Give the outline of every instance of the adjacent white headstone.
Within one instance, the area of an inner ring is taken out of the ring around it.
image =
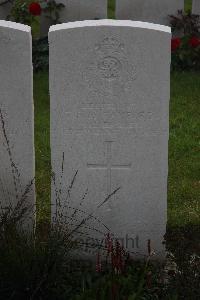
[[[192,5],[192,12],[193,14],[200,15],[200,0],[193,0]]]
[[[62,10],[61,17],[61,21],[63,22],[70,21],[87,20],[102,19],[107,17],[107,0],[63,0],[59,1],[65,5],[65,9]]]
[[[159,24],[169,25],[169,15],[176,15],[178,10],[184,10],[184,0],[116,0],[116,18],[119,19],[142,21],[154,23]]]
[[[59,18],[61,23],[65,23],[71,21],[92,20],[99,19],[103,19],[107,18],[107,0],[56,0],[57,3],[61,3],[65,5],[65,6],[60,12],[60,18]],[[51,25],[49,20],[43,15],[42,14],[41,27],[41,36],[44,36],[48,34],[48,30],[50,25]]]
[[[33,140],[34,134],[33,111],[33,89],[32,54],[31,46],[32,48],[31,28],[25,25],[4,21],[0,21],[0,194],[1,208],[12,205],[13,209],[23,198],[23,207],[28,207],[31,211],[25,223],[31,224],[34,219],[33,213],[35,209],[35,199],[34,184],[28,187],[35,176],[34,167],[35,162],[34,157],[34,144]],[[24,191],[28,189],[26,194]]]
[[[7,17],[10,13],[12,5],[9,3],[5,3],[7,4],[1,5],[1,3],[5,2],[2,0],[0,0],[0,20],[6,20]]]
[[[78,230],[87,233],[94,238],[103,238],[98,235],[98,229],[103,235],[106,231],[102,223],[108,226],[112,233],[118,238],[123,239],[125,247],[132,252],[136,252],[142,255],[147,255],[147,240],[150,239],[158,257],[163,251],[162,242],[167,219],[167,199],[169,102],[170,94],[170,28],[165,26],[139,22],[127,21],[102,20],[77,22],[52,26],[49,34],[50,56],[51,135],[52,167],[55,173],[55,179],[52,184],[52,212],[54,219],[56,214],[56,202],[65,206],[65,215],[70,227],[81,222],[92,211],[103,223],[92,217],[87,221],[87,225]],[[107,196],[120,186],[120,189],[111,199],[97,209]],[[68,187],[77,169],[78,173],[69,197]],[[87,243],[87,238],[83,236],[83,241]]]

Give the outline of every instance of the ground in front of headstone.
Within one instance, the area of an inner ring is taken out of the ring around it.
[[[70,238],[70,233],[66,231],[65,227],[58,226],[50,227],[49,224],[40,224],[36,232],[31,235],[18,234],[14,225],[0,218],[0,264],[1,268],[0,275],[1,284],[0,295],[0,299],[8,299],[12,297],[14,299],[56,299],[60,300],[67,299],[73,300],[106,299],[146,299],[199,299],[200,254],[199,247],[199,226],[168,229],[166,239],[168,254],[167,260],[164,264],[151,261],[150,257],[143,261],[134,260],[134,257],[127,256],[116,243],[111,245],[107,236],[107,260],[103,260],[100,254],[95,257],[95,261],[79,260],[72,259],[73,253],[77,246],[72,244]]]

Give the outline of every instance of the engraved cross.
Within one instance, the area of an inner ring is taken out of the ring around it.
[[[104,164],[87,164],[87,166],[89,169],[98,170],[106,170],[107,189],[107,195],[109,195],[113,192],[112,189],[112,170],[126,170],[131,168],[131,163],[127,164],[113,164],[112,161],[112,145],[113,141],[105,141],[105,147],[106,159],[106,163]]]

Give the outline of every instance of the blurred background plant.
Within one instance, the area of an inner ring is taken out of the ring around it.
[[[184,35],[199,35],[200,31],[200,16],[198,15],[192,14],[190,10],[186,12],[185,12],[181,10],[179,11],[178,11],[177,15],[170,15],[170,23],[172,28],[172,32],[178,31]]]
[[[176,16],[171,15],[170,18],[171,20],[172,32],[178,36],[173,37],[171,42],[172,58],[172,70],[200,70],[200,16],[192,14],[190,10],[186,12],[181,11],[180,10]]]
[[[174,38],[173,37],[171,46],[172,50],[172,62],[171,67],[172,65],[172,70],[200,70],[200,38],[197,36],[184,36],[180,38]]]
[[[60,3],[58,3],[54,0],[50,0],[46,1],[46,0],[37,1],[27,0],[6,0],[2,2],[0,2],[0,6],[5,6],[3,5],[10,4],[11,6],[11,10],[8,16],[7,15],[7,20],[8,20],[20,23],[31,26],[32,30],[33,38],[38,38],[40,34],[40,19],[41,15],[44,15],[44,17],[49,19],[51,24],[55,24],[59,23],[60,13],[60,12],[65,6],[64,4]]]
[[[12,6],[11,11],[7,18],[9,20],[20,23],[25,24],[31,26],[35,21],[39,21],[35,18],[41,14],[41,8],[39,4],[40,3],[33,2],[33,3],[29,0],[26,1],[22,0],[17,0],[12,2]]]
[[[49,1],[45,1],[41,2],[42,11],[43,11],[45,17],[49,19],[51,19],[50,20],[53,26],[54,25],[60,23],[60,14],[61,10],[66,6],[62,3],[59,3],[54,0],[47,0]]]
[[[32,299],[46,299],[50,300],[61,299],[71,299],[73,295],[81,291],[82,273],[79,268],[72,266],[71,253],[73,246],[69,233],[65,227],[61,227],[58,223],[50,226],[49,224],[38,226],[37,231],[34,230],[27,232],[18,227],[18,222],[21,218],[13,222],[13,218],[8,218],[5,214],[1,214],[0,219],[0,299],[18,299],[23,300]],[[12,211],[16,209],[10,207],[9,214],[12,217]],[[18,216],[21,216],[21,210],[17,209]],[[85,269],[85,273],[88,271]]]
[[[30,0],[7,0],[3,2],[2,1],[1,6],[9,3],[11,6],[10,12],[6,19],[15,22],[20,23],[31,26],[33,38],[39,36],[39,32],[40,26],[39,27],[40,20],[40,16],[42,12],[41,6],[39,2],[34,2]]]
[[[48,41],[48,37],[43,37],[45,38],[33,39],[32,46],[33,63],[34,71],[37,72],[43,70],[48,70],[49,62],[49,50]]]

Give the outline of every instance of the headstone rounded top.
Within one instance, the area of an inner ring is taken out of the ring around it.
[[[168,33],[172,34],[171,33],[171,28],[167,26],[163,25],[145,22],[138,21],[124,20],[112,20],[107,19],[103,20],[90,20],[82,21],[70,22],[51,26],[49,32],[52,32],[60,30],[68,29],[72,29],[84,27],[89,27],[108,26],[114,26],[140,28],[141,28],[160,31]]]
[[[31,32],[31,27],[27,25],[22,24],[14,22],[2,20],[0,20],[0,27],[11,28],[11,29],[18,30],[26,32]]]

